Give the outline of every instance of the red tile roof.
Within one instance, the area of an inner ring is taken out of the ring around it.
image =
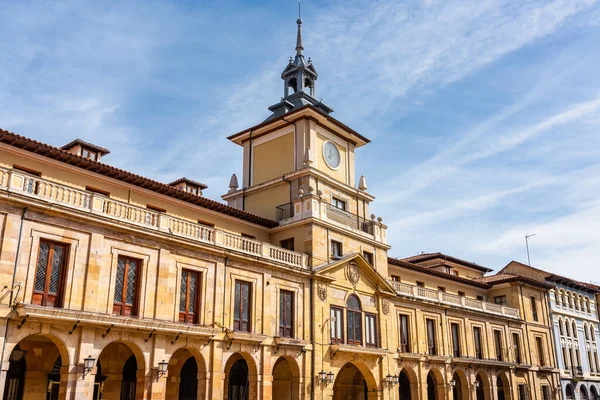
[[[520,275],[505,273],[500,273],[488,276],[480,278],[476,278],[473,280],[480,282],[492,285],[510,282],[521,282],[540,287],[544,288],[549,289],[554,287],[554,285],[538,280],[530,278]]]
[[[269,228],[279,226],[278,222],[243,211],[204,197],[190,194],[163,183],[105,164],[78,156],[56,147],[4,130],[0,128],[0,142],[10,146],[34,153],[76,167],[102,175],[170,197],[193,204],[200,207],[227,215],[249,222]]]
[[[482,272],[489,272],[493,271],[492,269],[482,266],[473,262],[468,261],[444,254],[440,252],[433,253],[424,253],[417,255],[409,257],[403,258],[402,260],[407,262],[416,263],[432,260],[438,258],[450,261]]]

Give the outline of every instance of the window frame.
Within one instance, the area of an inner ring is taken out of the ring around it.
[[[294,334],[295,330],[294,328],[295,322],[294,308],[295,304],[295,292],[289,290],[281,289],[279,292],[279,303],[280,307],[279,314],[279,332],[278,330],[279,337],[294,338]],[[286,302],[289,298],[290,305],[289,326],[285,326],[284,320],[286,319],[285,310],[287,309]]]
[[[539,322],[539,318],[537,306],[537,300],[535,296],[530,296],[530,298],[531,308],[533,321],[538,322]]]
[[[362,345],[363,334],[362,329],[362,306],[359,298],[355,295],[350,295],[346,302],[346,319],[347,323],[346,330],[346,343],[353,345]],[[348,306],[348,302],[351,298],[355,298],[359,304],[359,308],[352,308]],[[351,316],[353,321],[352,323],[353,327],[352,332],[352,336],[350,330],[350,322]],[[357,328],[357,321],[359,325]]]
[[[437,345],[436,330],[436,320],[432,318],[426,318],[427,343],[428,355],[436,356],[438,351]]]
[[[118,278],[119,272],[119,264],[120,260],[124,260],[123,279],[123,286],[121,296],[121,303],[117,302],[113,295],[113,315],[117,315],[129,317],[139,317],[141,280],[141,271],[143,267],[143,260],[125,255],[119,255],[117,258],[117,269],[116,273]],[[134,300],[132,304],[129,307],[126,298],[127,294],[127,287],[129,283],[129,274],[130,262],[135,262],[137,263],[135,275],[134,292]],[[127,316],[126,313],[128,306],[129,308],[129,313]],[[116,312],[117,307],[120,307],[120,311]],[[116,291],[116,285],[115,287],[115,293]]]
[[[240,332],[252,332],[252,326],[253,328],[252,319],[252,307],[253,291],[253,287],[252,283],[247,281],[236,279],[234,285],[234,297],[233,312],[233,330]],[[242,297],[242,286],[248,286],[247,321],[245,322],[242,320],[243,310],[242,306],[243,302]],[[235,315],[236,307],[239,307],[239,313],[240,319],[238,320],[235,319]],[[236,297],[238,292],[237,287],[239,284],[240,290],[239,289],[240,296],[238,300]],[[245,323],[247,324],[247,328],[243,330],[243,325]]]
[[[493,329],[494,346],[495,348],[496,356],[496,360],[499,361],[504,361],[503,347],[502,344],[502,331],[498,329]]]
[[[332,239],[331,241],[330,239],[330,246],[331,258],[337,259],[341,259],[343,256],[343,246],[342,242],[337,241]],[[336,246],[339,250],[339,254],[335,254],[334,249]]]
[[[400,329],[399,334],[399,342],[400,340],[399,346],[400,352],[409,353],[411,349],[410,336],[410,316],[407,314],[399,314],[399,325]],[[403,338],[406,341],[403,344]],[[403,324],[403,320],[405,321],[405,325]]]
[[[347,203],[347,202],[339,198],[335,197],[332,196],[332,198],[331,205],[337,209],[343,211],[347,211],[346,207]]]
[[[515,359],[515,363],[520,364],[522,364],[523,359],[522,358],[521,349],[521,345],[520,334],[516,332],[513,332],[512,335],[514,354]]]
[[[479,326],[473,326],[473,341],[475,354],[474,355],[476,359],[483,359],[483,346],[481,333],[483,329]]]
[[[45,239],[40,239],[38,246],[38,250],[36,258],[31,304],[38,305],[45,307],[62,308],[64,304],[65,281],[68,263],[67,264],[70,247],[69,244]],[[62,247],[62,257],[60,261],[59,270],[57,293],[49,293],[52,276],[52,262],[54,258],[54,247]],[[41,291],[35,289],[38,273],[42,245],[49,245],[47,262],[44,272],[44,289]],[[51,298],[53,298],[51,305],[47,305]]]
[[[372,347],[377,348],[379,342],[378,338],[377,319],[377,315],[372,313],[365,313],[365,345],[368,347]],[[369,333],[370,324],[368,320],[372,321],[373,332]],[[368,339],[372,339],[371,341]]]
[[[459,358],[462,356],[460,338],[460,324],[456,322],[451,322],[450,327],[451,333],[452,347],[452,351],[453,357]]]
[[[280,240],[280,247],[287,250],[294,251],[295,245],[294,241],[294,237],[290,237],[282,240]]]
[[[545,359],[544,342],[542,337],[540,336],[535,336],[536,351],[538,360],[538,366],[541,366],[539,367],[545,366]]]
[[[502,295],[498,296],[494,296],[494,303],[497,305],[506,306],[507,304],[507,296],[505,295]]]
[[[369,265],[374,266],[374,254],[371,252],[363,250],[363,256]]]
[[[330,321],[331,326],[330,333],[330,342],[333,344],[344,344],[344,313],[342,307],[334,306],[330,306]],[[336,321],[334,322],[332,318],[335,315]],[[338,317],[340,321],[338,325]],[[333,334],[335,331],[335,337]]]
[[[183,268],[182,271],[180,281],[180,294],[179,309],[178,313],[179,321],[188,324],[199,324],[201,309],[200,307],[202,275],[199,271],[191,269]],[[191,275],[196,275],[196,285],[195,302],[194,306],[196,311],[191,314],[189,310],[190,306],[190,287]],[[187,274],[186,282],[185,305],[185,310],[181,312],[181,288],[183,284],[184,274]],[[191,322],[190,319],[190,313],[191,315]]]

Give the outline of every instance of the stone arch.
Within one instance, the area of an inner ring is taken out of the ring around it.
[[[460,369],[456,369],[453,374],[452,379],[452,396],[453,400],[469,400],[469,388],[467,376],[464,370]]]
[[[348,362],[338,371],[333,387],[333,400],[344,400],[348,398],[360,398],[361,394],[366,399],[372,400],[377,399],[378,391],[378,385],[373,375],[368,367],[363,362]]]
[[[240,372],[240,366],[245,366],[246,379],[247,383],[247,392],[248,394],[246,398],[249,400],[253,400],[258,398],[258,370],[257,365],[253,357],[249,354],[245,352],[236,352],[229,357],[225,365],[223,377],[224,381],[223,400],[239,400],[235,395],[239,390],[237,383],[235,388],[229,386],[235,386],[230,384],[230,374]]]
[[[404,366],[400,371],[398,375],[399,379],[399,400],[419,400],[419,391],[418,378],[416,374],[413,369],[409,366]]]
[[[594,400],[599,400],[600,398],[598,391],[594,385],[591,385],[590,390],[591,399]]]
[[[475,395],[476,400],[492,400],[493,396],[492,393],[492,388],[488,374],[480,369],[476,375],[474,383],[476,396]]]
[[[204,399],[206,395],[207,382],[206,377],[206,364],[204,359],[200,352],[196,349],[191,347],[180,347],[172,353],[168,361],[168,378],[166,388],[166,398],[173,399],[179,398],[190,399]]]
[[[575,399],[575,396],[573,388],[571,384],[567,384],[565,390],[566,399],[568,400],[572,400]]]
[[[295,359],[289,356],[281,356],[276,361],[273,367],[272,375],[273,377],[273,383],[272,387],[273,397],[277,394],[277,398],[284,400],[296,400],[300,399],[300,369]]]
[[[583,384],[581,384],[579,388],[580,398],[582,400],[589,400],[589,396],[588,391],[585,385]]]
[[[142,351],[134,342],[118,340],[109,343],[101,350],[96,361],[102,368],[96,368],[95,382],[98,386],[98,389],[105,398],[122,398],[121,391],[123,390],[129,393],[127,399],[142,399],[145,395],[145,377],[147,368],[144,355]],[[135,368],[135,383],[131,382],[129,377],[133,372]],[[97,373],[101,370],[101,376]]]
[[[27,397],[49,399],[53,400],[66,399],[68,389],[69,375],[72,361],[66,343],[56,335],[49,333],[40,333],[28,334],[24,332],[14,344],[7,344],[7,349],[4,362],[9,365],[5,387],[5,399],[8,391],[19,393],[27,393]]]
[[[445,385],[443,376],[439,369],[435,368],[431,368],[428,372],[426,376],[426,391],[428,400],[441,400],[445,399]]]
[[[505,372],[500,372],[496,378],[496,400],[511,400],[512,396],[510,380]]]

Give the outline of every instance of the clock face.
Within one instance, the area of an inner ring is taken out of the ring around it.
[[[323,146],[323,155],[325,160],[327,164],[330,168],[335,169],[339,167],[341,158],[339,151],[337,147],[334,143],[330,141],[326,141]]]

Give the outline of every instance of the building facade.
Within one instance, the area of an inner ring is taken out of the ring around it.
[[[366,179],[355,172],[355,151],[370,141],[330,115],[333,110],[315,97],[316,68],[303,54],[300,19],[295,56],[283,70],[284,98],[269,108],[273,114],[262,123],[228,138],[243,149],[242,188],[234,174],[221,203],[200,196],[206,185],[184,177],[167,185],[99,162],[109,150],[78,140],[59,148],[0,130],[0,305],[2,324],[0,391],[7,400],[30,399],[260,399],[543,400],[561,398],[548,298],[555,285],[510,272],[487,276],[491,269],[442,254],[428,254],[401,260],[388,257],[387,226],[368,210],[375,197],[368,192]]]
[[[554,340],[560,377],[561,390],[563,399],[592,400],[600,398],[600,370],[598,354],[599,324],[596,297],[600,290],[598,286],[585,283],[550,273],[518,263],[513,262],[504,269],[530,276],[535,279],[543,280],[555,286],[549,291],[548,302],[554,336]]]

